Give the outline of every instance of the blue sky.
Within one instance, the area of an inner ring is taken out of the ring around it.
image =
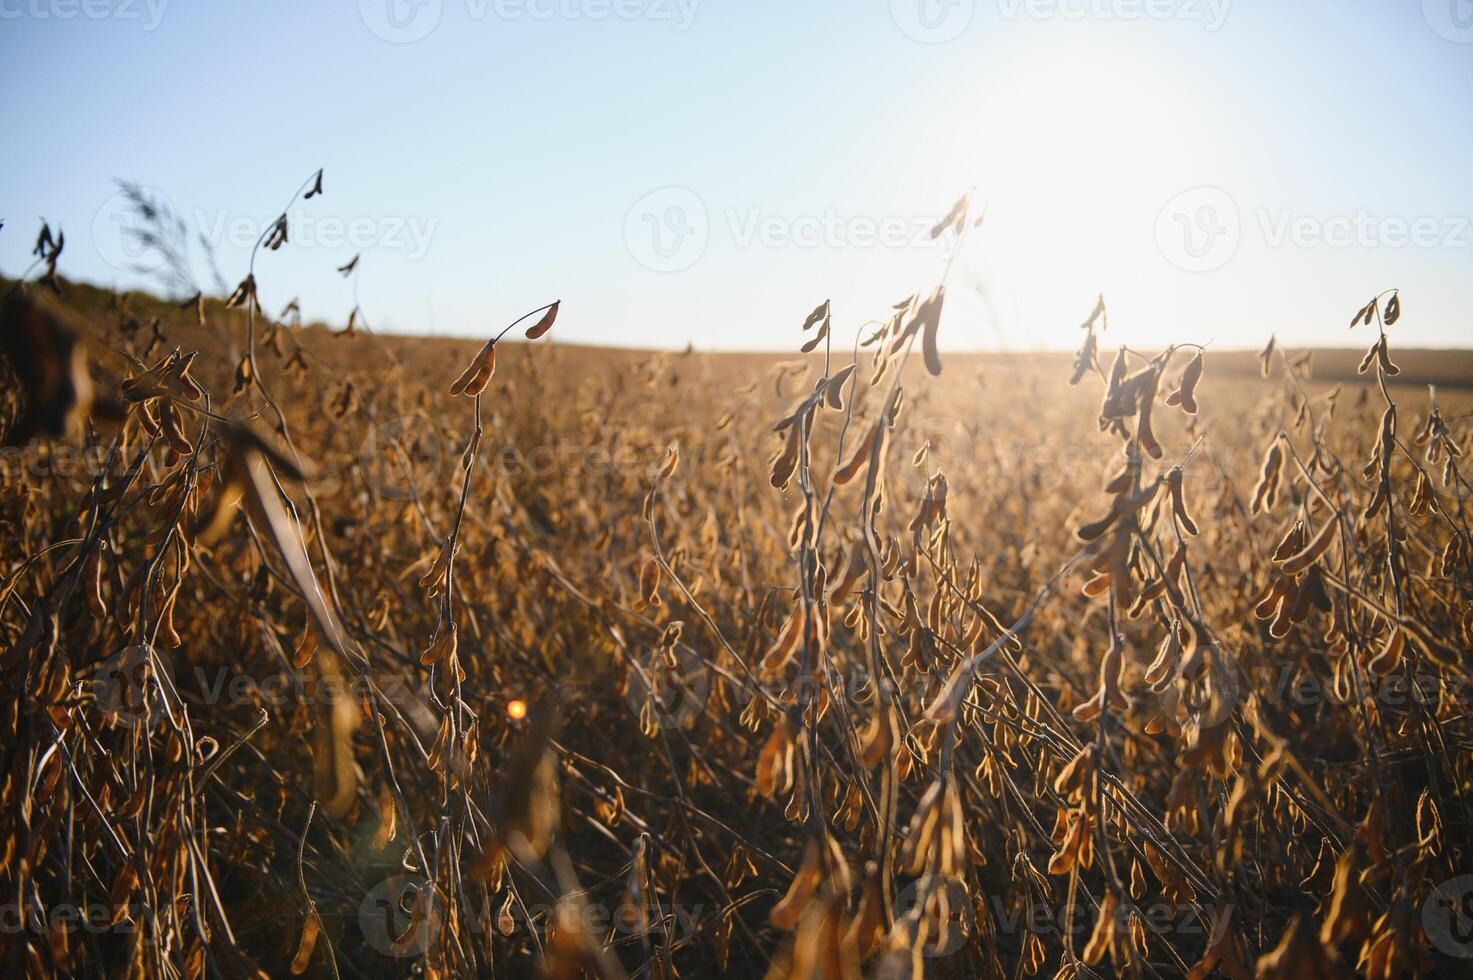
[[[292,211],[292,243],[258,264],[264,303],[275,308],[299,294],[307,316],[343,322],[355,292],[332,268],[363,251],[357,299],[376,328],[482,336],[529,308],[562,298],[561,339],[622,345],[792,348],[807,310],[831,296],[843,336],[938,276],[947,256],[923,231],[970,185],[988,217],[954,261],[942,342],[953,349],[1071,347],[1097,292],[1110,302],[1112,331],[1131,341],[1209,340],[1221,347],[1259,346],[1271,331],[1290,344],[1361,344],[1344,328],[1354,310],[1382,288],[1401,287],[1407,315],[1395,329],[1401,346],[1473,345],[1473,4],[1466,0],[600,0],[0,0],[0,119],[9,149],[0,165],[0,273],[24,270],[40,215],[67,232],[64,274],[128,287],[149,281],[130,268],[153,260],[126,248],[112,178],[131,178],[161,192],[195,231],[210,237],[226,280],[243,276],[251,242],[315,168],[326,168],[326,195]]]

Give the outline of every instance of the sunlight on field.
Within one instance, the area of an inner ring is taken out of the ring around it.
[[[429,341],[302,325],[292,306],[272,316],[252,275],[229,298],[171,302],[68,283],[54,273],[61,247],[46,231],[37,280],[6,287],[0,492],[9,729],[27,750],[5,787],[29,808],[36,863],[19,872],[51,902],[49,961],[88,969],[118,957],[160,977],[159,957],[235,956],[249,976],[417,965],[428,975],[474,975],[498,964],[560,976],[766,968],[790,977],[904,976],[916,960],[967,976],[1078,968],[1296,977],[1288,964],[1368,962],[1387,980],[1420,957],[1458,958],[1459,791],[1468,784],[1471,540],[1465,512],[1468,356],[1398,350],[1392,338],[1404,299],[1388,290],[1351,312],[1366,353],[1298,351],[1264,337],[1260,354],[1216,355],[1187,338],[1158,351],[1116,347],[1104,305],[1076,310],[1078,354],[954,356],[940,350],[949,312],[942,284],[899,298],[885,321],[845,322],[824,301],[803,319],[804,351],[788,356],[634,352],[557,344],[564,305],[546,301],[482,342]],[[149,897],[207,876],[231,937],[191,938],[188,905]],[[1316,881],[1317,912],[1235,904],[1234,893],[1283,894]],[[962,240],[984,229],[964,196],[937,230]],[[73,945],[57,910],[92,903],[88,945]],[[1417,910],[1416,920],[1351,914],[1389,901]],[[85,877],[46,854],[85,853]]]
[[[1162,980],[1393,980],[1473,976],[1473,292],[1472,0],[1354,3],[1209,0],[886,0],[816,3],[691,0],[387,0],[253,4],[159,0],[0,0],[5,157],[0,232],[0,977],[152,980],[544,977],[550,980]]]

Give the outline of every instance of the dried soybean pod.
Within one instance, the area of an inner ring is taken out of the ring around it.
[[[878,419],[873,425],[868,435],[858,446],[851,457],[835,474],[833,480],[836,485],[844,485],[850,482],[856,476],[863,465],[871,456],[877,443],[883,439],[883,424]]]
[[[764,657],[761,663],[762,672],[770,673],[779,670],[789,661],[796,650],[802,637],[804,617],[802,603],[798,602],[794,606],[779,633],[777,638]]]
[[[1173,514],[1183,530],[1194,536],[1199,535],[1199,528],[1197,524],[1187,511],[1183,495],[1183,476],[1181,468],[1177,467],[1172,469],[1167,477]]]
[[[661,567],[653,556],[646,560],[641,569],[639,581],[639,597],[635,604],[635,609],[642,609],[648,606],[659,606],[661,602],[658,590],[661,578]]]
[[[309,622],[304,629],[303,635],[296,648],[292,658],[293,665],[298,668],[306,667],[311,660],[317,648],[318,643],[316,633]]]
[[[485,387],[494,373],[495,363],[495,339],[488,341],[449,390],[450,396],[471,395],[479,394]]]
[[[1251,511],[1255,513],[1270,509],[1276,497],[1282,461],[1282,449],[1277,436],[1271,443],[1265,454],[1261,469],[1259,481],[1255,487]]]
[[[815,838],[810,837],[805,849],[803,862],[784,896],[771,910],[769,920],[774,927],[785,932],[793,928],[822,880],[819,844]]]
[[[1367,669],[1378,676],[1386,676],[1394,672],[1401,664],[1405,647],[1405,632],[1397,627],[1393,627],[1379,653],[1367,663]]]
[[[1143,450],[1154,459],[1160,459],[1163,451],[1153,432],[1151,424],[1151,413],[1160,373],[1154,369],[1139,382],[1140,388],[1137,396],[1138,412],[1137,439]]]
[[[826,300],[819,304],[806,318],[802,328],[803,332],[806,332],[813,327],[829,317],[830,313],[830,301]]]
[[[810,353],[818,347],[828,335],[829,331],[829,327],[826,321],[815,335],[801,346],[800,352],[806,354]]]
[[[310,910],[304,922],[296,953],[289,969],[293,975],[300,975],[308,969],[321,928],[319,919],[315,910]]]
[[[1195,397],[1195,390],[1203,372],[1203,354],[1199,352],[1188,365],[1180,381],[1178,389],[1168,399],[1168,404],[1179,405],[1188,414],[1195,415],[1199,409]]]
[[[1327,519],[1317,534],[1301,551],[1282,561],[1281,570],[1286,574],[1295,575],[1307,568],[1329,547],[1333,540],[1336,523],[1335,519]]]
[[[794,423],[789,428],[784,447],[774,459],[769,481],[774,488],[781,489],[786,487],[796,467],[799,453],[800,423]]]
[[[397,833],[397,803],[388,785],[384,784],[379,789],[379,824],[372,843],[373,850],[381,850],[389,844],[395,837]]]
[[[1380,340],[1377,347],[1377,359],[1383,372],[1389,376],[1400,375],[1400,368],[1390,361],[1388,344],[1385,336],[1383,335]]]
[[[525,337],[529,340],[536,340],[545,334],[553,325],[557,317],[560,307],[560,300],[554,302],[534,325],[526,330]]]
[[[844,368],[830,379],[825,386],[825,400],[829,408],[836,410],[843,410],[845,406],[843,395],[843,386],[855,372],[857,367],[857,361]]]

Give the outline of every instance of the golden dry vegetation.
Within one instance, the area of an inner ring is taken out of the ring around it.
[[[228,303],[111,294],[56,278],[57,243],[41,242],[38,274],[5,292],[0,527],[0,658],[4,674],[3,955],[9,975],[176,976],[879,976],[1384,977],[1466,970],[1473,859],[1469,646],[1473,625],[1473,547],[1467,511],[1468,359],[1397,353],[1402,297],[1385,291],[1354,315],[1367,364],[1271,346],[1258,358],[1183,344],[1164,351],[1118,350],[1101,306],[1082,327],[1079,357],[937,354],[945,290],[928,286],[890,311],[793,310],[794,352],[781,356],[617,352],[559,345],[557,325],[583,311],[540,306],[500,343],[397,338],[303,326],[271,282],[247,278]],[[973,234],[962,203],[945,234]]]

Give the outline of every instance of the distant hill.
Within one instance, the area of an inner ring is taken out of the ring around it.
[[[127,291],[121,312],[111,290],[63,279],[64,301],[83,312],[107,319],[110,326],[121,316],[131,315],[145,326],[156,316],[165,324],[171,341],[219,357],[238,358],[244,341],[244,318],[238,310],[227,310],[220,299],[205,298],[210,327],[199,327],[192,309],[183,309],[176,303],[142,291]],[[1407,386],[1435,385],[1444,389],[1473,389],[1473,349],[1397,348],[1393,337],[1392,358],[1401,371],[1396,384]],[[976,368],[1019,366],[1067,373],[1074,354],[1063,351],[948,351],[947,361]],[[1355,383],[1367,380],[1356,372],[1365,348],[1318,348],[1312,350],[1312,379],[1325,383]],[[484,342],[485,338],[375,334],[370,342],[396,352],[468,353]],[[321,323],[308,323],[301,328],[301,341],[329,362],[341,358],[344,367],[359,358],[353,339],[333,338],[333,330]],[[1211,372],[1228,376],[1248,376],[1258,374],[1257,351],[1213,348],[1210,353]],[[699,352],[701,356],[760,366],[795,356],[797,352]],[[563,347],[625,353],[631,357],[647,356],[650,351],[565,343]],[[1107,339],[1101,346],[1107,357],[1110,346]],[[0,287],[8,288],[10,282],[0,277]],[[1290,347],[1293,354],[1306,349]],[[1371,334],[1362,335],[1369,344]]]

